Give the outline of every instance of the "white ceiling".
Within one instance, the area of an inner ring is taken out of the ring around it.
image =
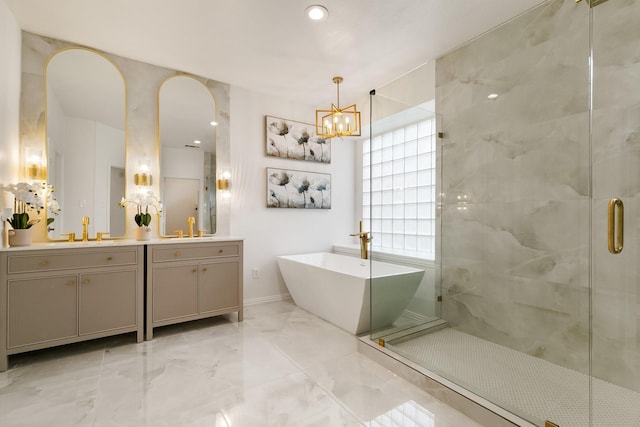
[[[345,78],[340,88],[341,104],[346,105],[366,97],[368,92],[441,55],[472,38],[542,2],[536,0],[196,0],[5,0],[23,30],[85,45],[133,59],[196,74],[255,91],[276,95],[320,108],[326,108],[335,98],[335,86],[330,79],[337,74]],[[329,18],[322,22],[311,22],[305,17],[304,8],[315,3],[323,4],[329,11]]]

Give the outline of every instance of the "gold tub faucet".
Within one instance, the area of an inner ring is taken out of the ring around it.
[[[368,244],[371,240],[370,232],[363,231],[363,222],[362,219],[359,223],[359,233],[350,234],[350,236],[358,236],[360,240],[361,254],[361,259],[368,259]]]

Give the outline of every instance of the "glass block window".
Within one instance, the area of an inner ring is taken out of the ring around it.
[[[371,231],[373,238],[371,242],[372,249],[376,251],[417,257],[427,259],[435,259],[436,172],[436,118],[432,118],[387,131],[363,142],[363,217],[365,229]]]

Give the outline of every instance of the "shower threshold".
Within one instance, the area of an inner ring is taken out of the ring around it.
[[[546,419],[562,427],[583,427],[589,425],[590,378],[593,396],[592,421],[594,426],[632,427],[640,425],[640,394],[589,376],[456,330],[445,325],[437,328],[423,329],[414,333],[385,338],[385,348],[381,347],[367,337],[360,339],[359,350],[395,372],[434,394],[442,400],[484,425],[499,426],[524,426],[543,425]],[[534,425],[519,416],[533,421]],[[478,405],[486,410],[479,410]]]

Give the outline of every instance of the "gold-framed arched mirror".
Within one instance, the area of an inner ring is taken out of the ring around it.
[[[126,194],[125,166],[126,162],[126,89],[124,79],[119,69],[105,56],[86,48],[67,48],[54,53],[45,66],[46,111],[47,181],[53,185],[61,210],[48,227],[48,238],[61,240],[62,234],[72,232],[79,236],[82,231],[82,217],[90,217],[89,232],[93,236],[97,232],[109,232],[112,238],[126,235],[125,210],[118,206],[121,197]]]
[[[196,220],[194,228],[202,230],[209,234],[215,234],[216,230],[216,130],[215,101],[211,92],[207,86],[195,78],[185,75],[178,75],[165,80],[160,89],[158,94],[161,187],[161,199],[163,203],[163,210],[160,222],[160,235],[176,235],[178,230],[188,231],[187,218],[193,216]]]

